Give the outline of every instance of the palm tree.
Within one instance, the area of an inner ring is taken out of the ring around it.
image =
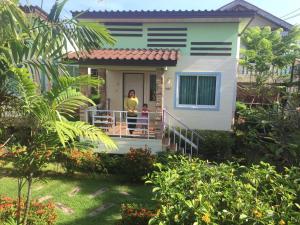
[[[0,30],[0,54],[4,55],[10,64],[20,67],[27,67],[34,76],[39,76],[39,72],[46,74],[50,80],[55,80],[59,74],[70,75],[65,68],[63,59],[70,50],[70,45],[74,51],[89,52],[94,49],[99,49],[105,44],[113,44],[114,40],[109,34],[106,28],[100,26],[95,30],[81,24],[74,18],[70,18],[61,19],[61,13],[67,0],[56,0],[46,20],[38,16],[26,17],[17,4],[18,0],[0,0],[0,19],[1,23]]]
[[[17,154],[8,154],[13,161],[18,174],[18,196],[19,202],[18,211],[20,216],[20,201],[24,184],[27,183],[26,204],[23,218],[17,217],[18,224],[27,224],[30,205],[33,178],[39,176],[42,167],[49,162],[48,153],[58,151],[63,148],[74,146],[79,137],[93,141],[102,141],[107,148],[116,148],[115,143],[98,128],[80,121],[70,120],[76,113],[79,107],[94,103],[79,91],[80,85],[98,85],[100,81],[87,76],[73,77],[68,73],[63,60],[68,51],[68,43],[77,51],[89,52],[93,49],[101,48],[105,43],[112,44],[113,40],[105,28],[96,31],[80,24],[74,18],[61,20],[60,15],[67,0],[56,1],[46,20],[38,17],[26,18],[24,14],[19,8],[16,0],[0,0],[0,21],[4,21],[0,27],[0,133],[3,139],[8,137],[6,143],[11,147],[11,151]],[[34,81],[36,76],[40,76],[40,73],[44,73],[52,83],[52,89],[41,94],[40,87]]]

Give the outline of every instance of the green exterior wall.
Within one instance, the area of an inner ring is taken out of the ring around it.
[[[107,48],[145,48],[180,49],[180,55],[190,55],[191,51],[191,47],[201,48],[205,48],[205,50],[199,50],[196,52],[217,53],[231,53],[231,57],[235,58],[237,54],[237,41],[238,37],[239,23],[206,23],[203,22],[199,23],[145,23],[135,26],[106,25],[106,28],[129,29],[134,29],[131,31],[110,31],[116,40],[115,46],[103,46]],[[147,44],[185,44],[187,47],[148,47]],[[96,22],[85,21],[81,21],[81,23],[89,26],[100,31],[104,25]],[[148,28],[186,28],[186,31],[149,31]],[[148,39],[186,39],[186,42],[149,42]],[[148,36],[148,33],[165,33],[169,34],[178,33],[182,34],[186,33],[186,36]],[[208,46],[203,43],[199,46],[191,45],[192,42],[231,42],[231,45],[218,44],[210,43]],[[133,35],[139,34],[139,37],[131,36],[114,36],[113,33],[119,33]],[[228,50],[218,50],[218,48],[224,49]],[[135,31],[140,29],[142,31]]]

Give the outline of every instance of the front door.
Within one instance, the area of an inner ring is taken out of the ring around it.
[[[141,111],[143,103],[144,103],[144,74],[140,73],[124,73],[124,77],[123,98],[124,100],[128,95],[129,90],[135,90],[136,96],[137,97],[139,102],[138,107],[138,111]]]

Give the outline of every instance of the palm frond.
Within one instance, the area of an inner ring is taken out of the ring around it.
[[[81,75],[77,77],[65,76],[60,76],[57,83],[53,85],[53,89],[58,91],[59,90],[63,90],[66,88],[70,87],[79,88],[82,86],[91,86],[95,87],[100,86],[104,84],[104,80],[102,79],[93,78],[91,75]]]
[[[78,108],[82,106],[86,106],[89,103],[93,105],[95,105],[93,101],[92,100],[88,98],[80,92],[73,88],[69,88],[61,92],[56,96],[55,94],[51,105],[51,106],[53,110],[57,110],[60,113],[69,115],[69,113],[74,114]]]
[[[23,11],[17,6],[16,1],[8,0],[1,0],[0,3],[0,19],[1,23],[0,30],[0,43],[4,43],[8,40],[9,40],[13,37],[18,37],[18,32],[19,34],[20,30],[28,31],[28,22]]]
[[[106,148],[111,149],[116,149],[117,147],[110,137],[105,134],[102,130],[94,126],[81,121],[74,121],[76,122],[68,121],[57,121],[56,124],[56,130],[60,139],[61,143],[65,146],[65,143],[69,141],[69,140],[74,141],[75,138],[79,136],[80,137],[96,142],[100,141],[104,144]]]

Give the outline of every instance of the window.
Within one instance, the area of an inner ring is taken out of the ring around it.
[[[156,76],[155,74],[151,74],[150,77],[150,96],[149,100],[152,101],[156,101]]]
[[[176,107],[181,108],[209,109],[218,109],[219,103],[219,97],[220,73],[200,73],[194,72],[192,73],[178,73],[177,76],[176,102]]]
[[[80,65],[72,64],[65,64],[65,66],[68,71],[70,75],[75,77],[80,75],[79,66]]]

